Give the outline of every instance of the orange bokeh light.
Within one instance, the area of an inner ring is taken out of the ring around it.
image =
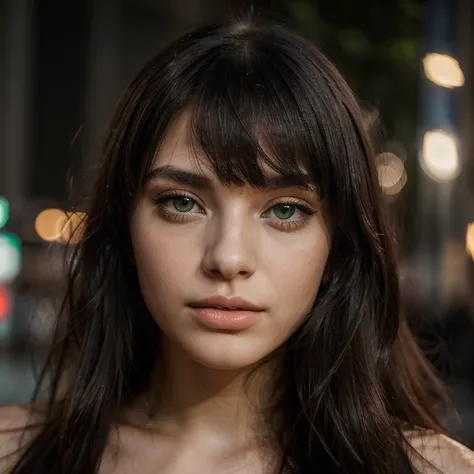
[[[466,249],[467,251],[471,256],[474,261],[474,221],[473,223],[467,225],[466,240]]]

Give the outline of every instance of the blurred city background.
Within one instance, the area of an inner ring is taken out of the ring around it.
[[[362,101],[369,121],[379,125],[377,162],[380,183],[396,219],[400,249],[400,276],[404,308],[425,352],[446,380],[464,425],[461,438],[474,449],[474,140],[474,1],[470,0],[253,0],[254,10],[297,27],[314,41],[336,63]],[[64,278],[62,262],[64,243],[81,214],[80,198],[93,168],[104,131],[118,97],[143,64],[166,43],[200,21],[219,18],[238,11],[245,2],[220,0],[83,0],[76,2],[60,0],[0,0],[0,405],[28,401],[34,385],[33,361],[40,362],[47,345]]]

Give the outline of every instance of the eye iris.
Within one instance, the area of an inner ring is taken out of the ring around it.
[[[176,198],[173,200],[175,209],[180,212],[189,212],[194,206],[194,202],[192,199],[185,197],[179,197],[181,198]]]
[[[287,204],[279,204],[281,205],[276,205],[274,208],[274,213],[277,218],[281,220],[286,220],[292,217],[294,214],[296,210],[296,206],[295,205]]]

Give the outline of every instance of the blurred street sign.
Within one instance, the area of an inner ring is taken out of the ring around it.
[[[21,269],[21,243],[18,237],[10,233],[5,232],[0,234],[0,284],[10,283],[17,277]]]

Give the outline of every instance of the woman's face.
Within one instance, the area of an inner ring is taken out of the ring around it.
[[[146,305],[167,338],[200,364],[217,369],[233,370],[252,366],[280,346],[300,324],[314,303],[330,249],[329,226],[315,190],[296,186],[294,182],[285,183],[280,176],[268,173],[270,185],[265,188],[222,186],[213,174],[204,157],[197,157],[187,141],[187,118],[184,114],[171,128],[157,155],[153,168],[131,221],[131,235],[139,282]]]

